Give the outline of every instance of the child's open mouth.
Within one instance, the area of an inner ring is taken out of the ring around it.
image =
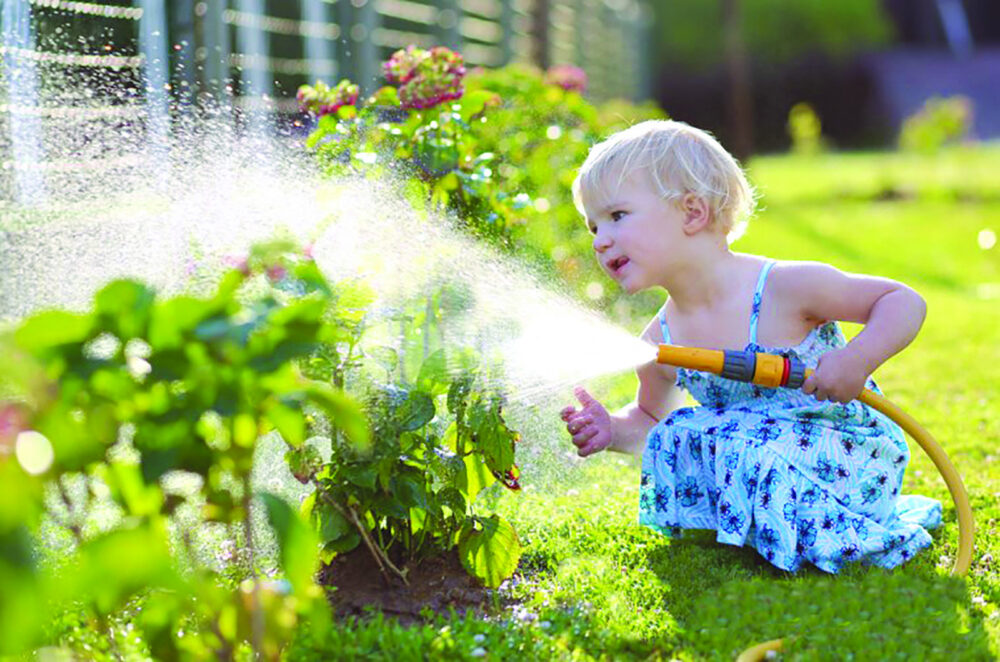
[[[624,266],[629,262],[629,258],[623,256],[614,259],[609,262],[608,265],[609,270],[614,274],[617,275]]]

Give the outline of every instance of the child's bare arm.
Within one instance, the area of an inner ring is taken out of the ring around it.
[[[842,349],[829,352],[822,356],[815,372],[803,385],[803,391],[814,394],[818,399],[848,402],[859,395],[868,376],[884,362],[910,344],[917,334],[926,316],[926,304],[919,294],[904,284],[885,278],[844,273],[828,265],[816,263],[792,263],[783,266],[782,293],[797,305],[803,316],[818,323],[830,320],[848,321],[864,324],[863,330]]]

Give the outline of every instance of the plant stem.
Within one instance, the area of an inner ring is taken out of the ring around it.
[[[71,531],[78,546],[83,543],[82,530],[79,524],[75,521],[75,508],[64,483],[65,475],[60,475],[56,482],[61,499],[67,511],[67,520],[61,524]]]
[[[244,528],[245,542],[249,557],[249,568],[252,580],[251,609],[251,642],[253,659],[258,660],[262,658],[262,640],[264,624],[260,604],[259,584],[256,572],[251,512],[252,504],[252,493],[250,476],[247,472],[243,477],[243,492]]]
[[[388,567],[405,585],[409,585],[404,573],[395,566],[381,548],[372,541],[366,529],[360,521],[353,508],[342,506],[320,489],[317,484],[317,491],[325,501],[332,506],[346,518],[353,523],[376,562],[387,584],[392,581],[386,568]]]

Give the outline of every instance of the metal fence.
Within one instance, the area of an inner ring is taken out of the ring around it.
[[[168,141],[172,114],[179,108],[197,108],[201,99],[221,100],[258,130],[268,131],[276,114],[295,113],[294,95],[300,84],[350,78],[369,91],[380,85],[380,65],[393,51],[411,44],[427,47],[439,44],[459,49],[469,66],[497,67],[512,62],[533,63],[543,68],[560,63],[583,67],[590,81],[589,94],[596,99],[616,98],[647,99],[650,87],[647,47],[652,14],[645,0],[169,0],[151,0],[88,2],[73,0],[0,0],[2,31],[0,80],[0,165],[10,181],[5,188],[23,202],[44,197],[46,161],[46,123],[55,118],[129,117],[143,124],[147,153],[161,153]],[[108,89],[110,81],[130,83],[137,94],[95,105],[93,100],[65,103],[50,92],[65,78],[78,88]]]

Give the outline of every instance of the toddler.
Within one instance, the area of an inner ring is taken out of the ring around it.
[[[575,392],[581,408],[567,407],[560,413],[581,457],[606,449],[642,453],[639,522],[670,535],[687,528],[716,529],[718,542],[741,546],[748,543],[776,567],[795,572],[805,561],[834,574],[850,560],[895,568],[932,542],[927,530],[940,524],[940,503],[924,497],[899,494],[909,454],[902,430],[883,415],[854,400],[865,387],[878,391],[870,373],[913,340],[925,317],[925,301],[909,287],[885,278],[845,273],[823,263],[774,260],[731,251],[730,242],[740,235],[754,207],[754,194],[739,165],[711,135],[678,121],[641,122],[592,147],[573,185],[574,199],[592,233],[595,255],[608,275],[630,293],[660,285],[670,296],[641,334],[650,343],[758,351],[796,356],[814,371],[799,390],[765,388],[712,375],[653,363],[638,368],[639,386],[635,401],[613,414],[580,387]],[[865,324],[861,332],[847,344],[836,322],[841,320]],[[701,405],[682,408],[681,388],[691,394]]]

